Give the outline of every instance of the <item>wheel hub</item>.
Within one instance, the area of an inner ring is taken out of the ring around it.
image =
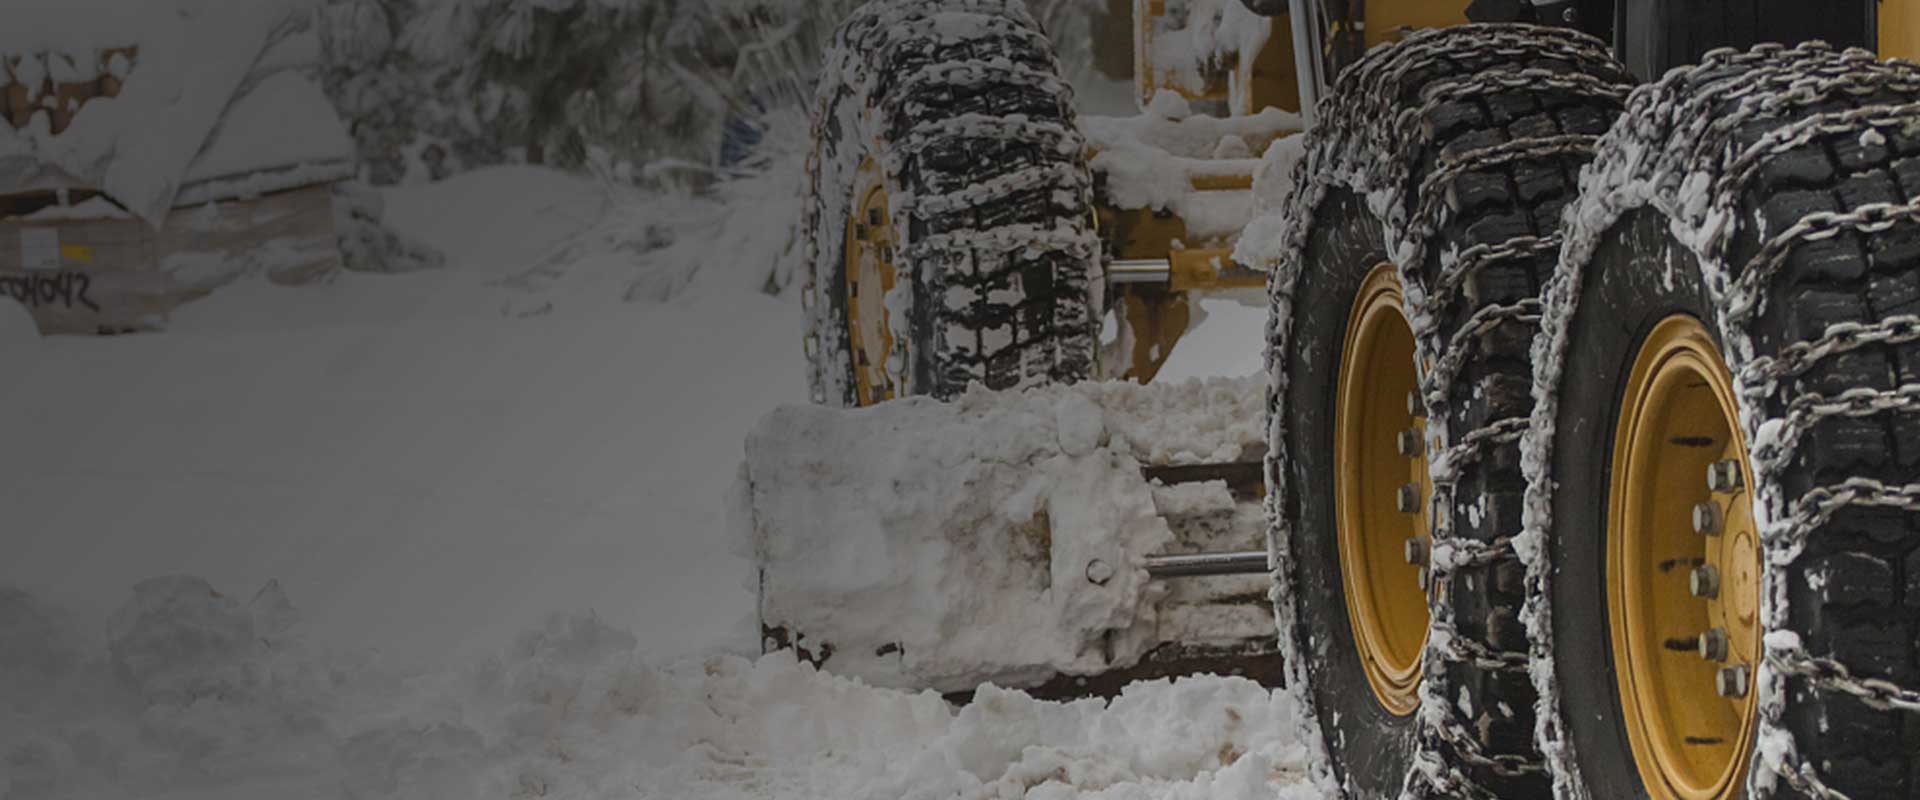
[[[1653,800],[1726,800],[1739,796],[1753,747],[1757,705],[1751,685],[1759,655],[1759,552],[1746,447],[1739,424],[1731,376],[1707,330],[1694,317],[1678,314],[1659,322],[1642,345],[1629,375],[1613,443],[1607,528],[1606,564],[1609,628],[1622,717],[1641,780]]]
[[[1383,708],[1394,715],[1409,715],[1419,706],[1420,660],[1428,629],[1428,593],[1431,544],[1428,509],[1431,492],[1425,451],[1424,412],[1418,400],[1414,338],[1404,310],[1402,290],[1394,266],[1382,263],[1368,274],[1351,310],[1339,368],[1336,407],[1335,483],[1337,538],[1348,615],[1370,687]]]
[[[882,174],[871,158],[862,164],[856,175],[847,224],[844,267],[849,348],[858,406],[868,406],[896,397],[902,359],[896,351],[887,297],[896,285],[895,252],[888,194]]]

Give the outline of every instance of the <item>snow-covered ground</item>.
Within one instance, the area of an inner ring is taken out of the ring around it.
[[[12,428],[0,455],[0,796],[69,798],[874,797],[1308,797],[1287,701],[1245,681],[1204,677],[1136,686],[1118,701],[1056,704],[990,688],[962,709],[933,696],[874,689],[759,651],[748,561],[727,533],[723,499],[738,472],[745,432],[776,405],[803,401],[797,303],[757,291],[791,210],[775,201],[690,212],[663,200],[661,248],[643,253],[580,246],[637,224],[594,183],[527,168],[502,168],[388,193],[389,221],[447,251],[447,268],[405,275],[344,275],[328,284],[288,289],[248,278],[180,311],[166,334],[35,340],[20,333],[17,314],[0,313],[0,414]],[[1221,299],[1163,374],[1177,378],[1257,371],[1261,311]]]

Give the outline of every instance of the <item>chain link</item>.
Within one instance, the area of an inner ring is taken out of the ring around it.
[[[1920,341],[1920,315],[1895,315],[1870,323],[1851,321],[1836,323],[1827,327],[1820,338],[1786,345],[1775,356],[1758,356],[1742,368],[1739,381],[1750,390],[1752,396],[1763,397],[1771,393],[1770,385],[1780,380],[1800,375],[1827,357],[1875,344],[1891,345]]]
[[[1543,237],[1523,236],[1492,244],[1476,244],[1456,255],[1442,255],[1441,270],[1430,290],[1428,305],[1434,308],[1444,308],[1452,302],[1469,277],[1487,265],[1504,261],[1539,257],[1545,255],[1557,256],[1562,244],[1562,237],[1557,233]]]
[[[1833,659],[1812,657],[1802,649],[1797,647],[1768,651],[1767,662],[1781,672],[1805,678],[1819,687],[1845,693],[1876,709],[1920,712],[1920,692],[1906,689],[1888,680],[1855,676],[1847,666]]]

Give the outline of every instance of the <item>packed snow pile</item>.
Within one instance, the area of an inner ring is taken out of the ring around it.
[[[917,398],[854,411],[790,405],[771,413],[749,436],[738,520],[761,565],[761,622],[829,670],[881,685],[963,690],[985,681],[1028,684],[1056,674],[1091,674],[1131,665],[1165,638],[1155,605],[1168,589],[1147,577],[1143,560],[1174,541],[1142,465],[1242,462],[1258,458],[1264,434],[1260,378],[1164,384],[1095,383],[1007,392],[972,391],[950,404]]]
[[[1082,116],[1081,125],[1095,154],[1089,164],[1095,172],[1105,176],[1104,200],[1121,209],[1161,209],[1173,211],[1185,224],[1190,246],[1232,238],[1246,225],[1255,208],[1254,192],[1244,189],[1195,190],[1195,182],[1255,174],[1261,165],[1261,154],[1294,136],[1304,125],[1299,115],[1271,108],[1249,116],[1226,118],[1193,113],[1188,101],[1173,92],[1160,91],[1141,115],[1124,117]]]
[[[103,800],[140,797],[445,800],[520,797],[577,798],[971,798],[1160,797],[1222,800],[1319,797],[1301,780],[1306,767],[1290,699],[1241,679],[1205,677],[1136,684],[1114,701],[1042,702],[1017,692],[984,687],[973,704],[957,709],[933,693],[903,694],[820,672],[783,653],[752,660],[724,655],[657,663],[634,636],[590,616],[554,617],[494,658],[448,672],[398,673],[371,661],[326,657],[304,644],[300,613],[274,583],[247,599],[228,596],[198,578],[179,576],[142,581],[115,616],[104,643],[88,641],[62,612],[21,591],[0,588],[0,786],[0,797]]]
[[[37,326],[30,313],[26,308],[10,296],[0,295],[0,352],[6,352],[15,348],[23,348],[37,344],[40,337]]]

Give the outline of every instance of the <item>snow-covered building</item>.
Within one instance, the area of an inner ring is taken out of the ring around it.
[[[335,229],[333,184],[353,175],[354,151],[349,132],[311,74],[320,56],[310,0],[164,0],[135,4],[105,0],[60,0],[41,9],[31,2],[0,36],[0,215],[0,293],[28,306],[43,333],[109,333],[158,327],[174,307],[248,271],[261,271],[277,282],[296,283],[337,268],[341,258]]]

